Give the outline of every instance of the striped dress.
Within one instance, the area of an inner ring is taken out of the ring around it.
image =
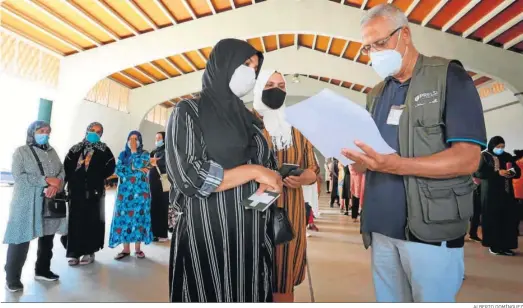
[[[288,243],[276,246],[275,253],[275,278],[274,293],[293,293],[294,287],[302,283],[305,277],[305,270],[306,262],[305,258],[306,250],[306,223],[305,203],[302,188],[294,189],[284,187],[283,195],[278,200],[278,206],[285,208],[294,230],[295,234],[295,238]],[[280,168],[283,163],[295,164],[299,165],[302,169],[310,169],[318,176],[320,169],[316,161],[312,144],[296,129],[292,128],[293,144],[289,149],[276,152],[277,160]],[[267,130],[263,130],[266,140],[272,140]],[[272,141],[269,147],[273,148]]]
[[[207,157],[206,145],[199,122],[197,101],[187,100],[176,105],[168,121],[166,135],[166,165],[172,185],[170,200],[178,213],[171,244],[169,275],[170,302],[272,302],[273,238],[270,211],[262,212],[246,209],[239,203],[257,191],[258,184],[253,181],[238,187],[222,192],[214,193],[223,178],[224,170],[220,165]],[[257,145],[257,156],[252,163],[274,168],[276,164],[261,131],[255,137]]]

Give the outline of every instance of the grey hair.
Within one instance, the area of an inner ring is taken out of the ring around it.
[[[381,4],[372,8],[366,12],[362,18],[360,23],[360,27],[364,26],[371,20],[378,17],[384,17],[389,20],[393,23],[394,28],[408,27],[409,23],[407,18],[403,12],[392,4]]]

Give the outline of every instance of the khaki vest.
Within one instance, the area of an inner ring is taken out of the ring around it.
[[[424,242],[437,242],[453,240],[466,234],[469,220],[473,213],[473,183],[471,175],[448,179],[432,179],[409,176],[404,176],[407,204],[407,223],[405,233],[408,241],[409,232]],[[411,79],[399,125],[399,139],[400,149],[399,154],[403,157],[419,157],[431,155],[447,149],[450,145],[446,143],[444,118],[447,72],[449,65],[452,61],[436,57],[427,57],[420,54]],[[385,85],[384,81],[374,87],[367,97],[367,110],[374,115],[375,106],[381,95]],[[366,248],[370,245],[370,237],[367,233],[363,235]]]

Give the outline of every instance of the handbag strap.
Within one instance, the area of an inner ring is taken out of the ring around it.
[[[157,165],[155,166],[160,178],[162,177],[162,174],[158,166]]]
[[[28,146],[32,153],[37,163],[41,173],[41,175],[45,177],[45,173],[41,162],[34,148],[30,145]]]

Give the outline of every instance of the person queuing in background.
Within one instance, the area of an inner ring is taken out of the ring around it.
[[[470,240],[477,242],[481,242],[482,240],[478,235],[478,229],[481,222],[482,209],[481,202],[481,179],[474,177],[473,179],[475,187],[473,198],[473,215],[470,221],[469,236]]]
[[[163,242],[168,241],[168,229],[169,201],[169,191],[164,192],[161,180],[161,175],[166,174],[165,157],[165,132],[157,132],[155,139],[156,148],[150,154],[152,167],[149,173],[149,181],[151,193],[151,225],[153,236],[153,241]]]
[[[372,246],[372,265],[373,279],[377,300],[381,302],[453,302],[462,284],[464,273],[463,245],[464,239],[473,207],[472,198],[473,188],[471,174],[477,170],[482,148],[486,146],[486,132],[481,101],[473,81],[459,61],[421,55],[415,47],[408,20],[404,13],[392,4],[380,4],[367,11],[361,21],[362,53],[370,56],[372,67],[383,80],[367,94],[367,109],[371,114],[383,138],[397,153],[388,155],[380,154],[362,142],[354,142],[362,151],[344,149],[344,155],[356,163],[356,171],[366,171],[365,201],[362,219],[362,232],[365,248]]]
[[[342,196],[341,200],[343,205],[342,210],[344,210],[344,215],[348,216],[349,214],[349,210],[351,203],[351,175],[348,164],[347,166],[343,166],[343,180],[342,191],[341,196]]]
[[[335,202],[339,207],[340,203],[340,199],[338,183],[339,179],[339,173],[338,160],[335,158],[333,158],[331,164],[331,169],[330,167],[331,175],[331,196],[330,205],[331,209],[334,205]]]
[[[150,206],[150,187],[147,179],[150,166],[150,157],[148,152],[143,149],[142,135],[137,131],[132,131],[129,135],[125,146],[125,150],[120,153],[116,167],[116,174],[119,178],[119,183],[118,187],[109,240],[109,247],[114,248],[123,243],[123,250],[115,256],[115,260],[120,260],[130,256],[130,243],[135,243],[135,254],[137,258],[141,259],[145,258],[145,254],[141,249],[141,243],[148,244],[152,241]]]
[[[325,178],[324,178],[326,185],[326,192],[329,193],[330,193],[331,175],[331,167],[330,169],[331,159],[329,158],[327,159],[326,159],[324,164],[325,174]]]
[[[103,134],[103,127],[100,123],[94,122],[87,127],[84,139],[70,149],[64,161],[65,177],[69,198],[69,212],[68,235],[62,238],[67,251],[65,256],[71,259],[67,262],[70,266],[89,264],[94,261],[96,252],[103,248],[105,239],[105,180],[115,172],[115,159],[111,151],[106,144],[100,141]]]
[[[514,194],[513,179],[518,179],[521,175],[521,169],[516,163],[514,157],[508,153],[504,151],[505,145],[504,138],[497,136],[492,138],[489,142],[487,151],[483,152],[479,168],[475,176],[481,179],[482,226],[482,231],[483,237],[482,242],[483,246],[488,247],[491,254],[500,255],[512,256],[516,254],[512,250],[518,248],[518,225],[517,206]]]
[[[362,182],[363,173],[357,171],[352,164],[349,169],[352,180],[350,184],[350,189],[352,198],[351,199],[351,217],[353,220],[353,222],[357,222],[359,213],[360,205],[362,202],[361,197],[362,199],[362,193],[364,185]]]
[[[519,235],[523,235],[523,228],[520,228],[521,221],[523,221],[523,176],[522,176],[518,179],[513,179],[514,193],[516,200],[518,208],[518,215],[520,223],[518,223],[518,233]],[[523,170],[523,150],[515,150],[514,153],[517,166],[522,170]]]
[[[255,193],[270,190],[280,192],[282,188],[281,177],[274,170],[276,166],[275,159],[261,131],[262,124],[245,106],[241,98],[251,91],[263,61],[263,55],[246,42],[235,39],[225,39],[217,43],[211,53],[204,72],[202,89],[200,98],[193,100],[183,100],[174,107],[167,125],[166,136],[166,165],[171,184],[171,202],[178,214],[171,242],[171,250],[169,266],[169,301],[174,302],[272,302],[274,235],[270,210],[247,209],[240,203]]]
[[[275,273],[274,302],[294,302],[294,287],[302,283],[305,277],[306,228],[304,200],[302,186],[315,184],[319,169],[313,150],[312,144],[296,129],[286,122],[284,117],[286,93],[286,82],[283,75],[273,70],[262,70],[259,75],[254,90],[253,108],[257,117],[262,118],[265,128],[264,135],[270,147],[276,154],[279,167],[284,163],[297,165],[305,171],[299,176],[288,176],[283,181],[284,185],[283,194],[277,201],[279,207],[285,208],[294,231],[295,237],[292,241],[276,246],[275,255]]]
[[[50,125],[43,121],[36,121],[30,125],[27,131],[26,145],[17,148],[13,155],[11,172],[14,178],[14,187],[10,207],[8,221],[3,243],[8,245],[5,269],[6,273],[6,289],[11,292],[22,291],[24,287],[21,281],[21,273],[26,260],[31,240],[38,238],[38,244],[37,259],[35,269],[35,279],[46,281],[55,281],[60,278],[50,270],[54,237],[56,233],[67,234],[67,218],[52,219],[43,217],[43,207],[44,195],[50,199],[63,189],[64,172],[62,164],[56,152],[48,142],[51,131]],[[41,173],[38,163],[33,153],[33,149],[41,164],[45,175]]]

